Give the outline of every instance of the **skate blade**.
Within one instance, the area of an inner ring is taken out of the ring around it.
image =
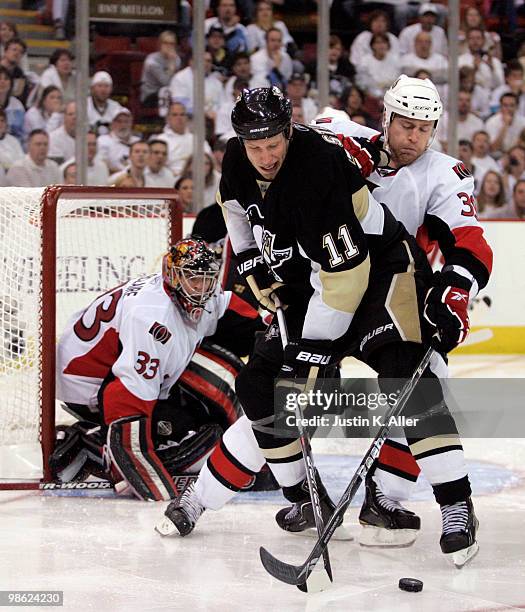
[[[175,535],[179,535],[179,531],[177,529],[175,525],[168,517],[164,516],[155,526],[154,530],[163,537],[167,537]]]
[[[340,525],[334,532],[333,536],[331,538],[332,540],[341,541],[351,541],[354,539],[350,532],[344,525]],[[296,536],[310,537],[313,538],[318,539],[318,533],[316,528],[309,528],[302,531],[293,532],[289,531],[286,532]]]
[[[469,562],[476,556],[479,551],[479,546],[477,542],[474,542],[474,544],[462,550],[451,553],[445,554],[452,562],[457,569],[460,569]]]
[[[361,525],[362,527],[359,537],[359,545],[367,547],[403,548],[411,546],[417,538],[419,530],[411,529],[388,529],[370,525]]]

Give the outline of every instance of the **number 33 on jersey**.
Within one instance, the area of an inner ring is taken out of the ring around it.
[[[167,398],[171,387],[177,381],[189,362],[195,349],[204,336],[213,334],[218,320],[226,310],[231,294],[218,292],[210,299],[199,323],[189,323],[165,291],[160,273],[133,280],[98,297],[84,310],[73,315],[62,335],[57,351],[57,398],[65,402],[80,403],[93,407],[99,405],[102,398],[105,423],[132,414],[150,414],[157,400]]]

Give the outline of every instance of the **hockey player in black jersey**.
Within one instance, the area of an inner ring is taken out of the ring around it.
[[[244,90],[232,111],[232,125],[238,137],[229,141],[223,163],[223,171],[218,195],[233,248],[240,261],[239,268],[262,308],[275,312],[275,295],[287,306],[286,315],[291,340],[283,352],[277,324],[272,324],[265,335],[258,338],[252,357],[236,379],[236,389],[260,449],[291,506],[278,512],[276,520],[283,529],[298,531],[313,520],[299,438],[274,436],[274,379],[307,379],[311,385],[324,376],[344,355],[353,354],[377,371],[382,392],[396,391],[394,379],[409,379],[429,344],[422,313],[425,292],[430,283],[431,272],[425,256],[400,222],[370,194],[354,160],[334,135],[291,122],[291,104],[276,87]],[[432,388],[431,398],[417,387],[405,413],[420,411],[423,404],[430,409],[442,400],[440,384],[428,367],[423,376]],[[333,505],[320,481],[318,486],[323,512],[329,517]],[[444,417],[434,435],[449,434],[453,425]],[[190,510],[195,500],[181,500],[176,513],[184,512],[184,503]]]

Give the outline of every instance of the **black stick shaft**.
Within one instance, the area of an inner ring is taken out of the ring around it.
[[[280,561],[263,548],[260,549],[261,559],[265,568],[274,577],[289,584],[298,585],[305,583],[318,561],[326,549],[339,521],[343,516],[369,470],[374,460],[378,456],[390,430],[389,423],[392,417],[399,416],[414,389],[433,356],[434,350],[430,347],[425,354],[410,380],[406,381],[398,396],[396,401],[390,408],[385,417],[385,423],[381,428],[363,458],[354,475],[335,508],[333,513],[320,535],[318,540],[304,564],[300,566],[294,566]]]
[[[295,412],[301,447],[303,458],[305,465],[307,481],[308,485],[317,532],[320,538],[324,528],[324,524],[316,480],[315,466],[310,441],[308,433],[302,424],[302,420],[304,416],[299,402],[295,402]],[[284,350],[289,340],[287,327],[283,309],[278,298],[275,298],[277,308],[276,311],[280,334]],[[333,581],[332,570],[327,548],[326,546],[322,554],[325,569],[331,581]]]

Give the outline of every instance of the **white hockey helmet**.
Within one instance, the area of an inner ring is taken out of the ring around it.
[[[386,143],[388,140],[388,129],[395,114],[414,119],[434,121],[434,127],[427,148],[431,145],[435,135],[438,122],[443,112],[443,106],[437,89],[430,79],[418,79],[402,74],[386,92],[384,98],[383,129]]]

